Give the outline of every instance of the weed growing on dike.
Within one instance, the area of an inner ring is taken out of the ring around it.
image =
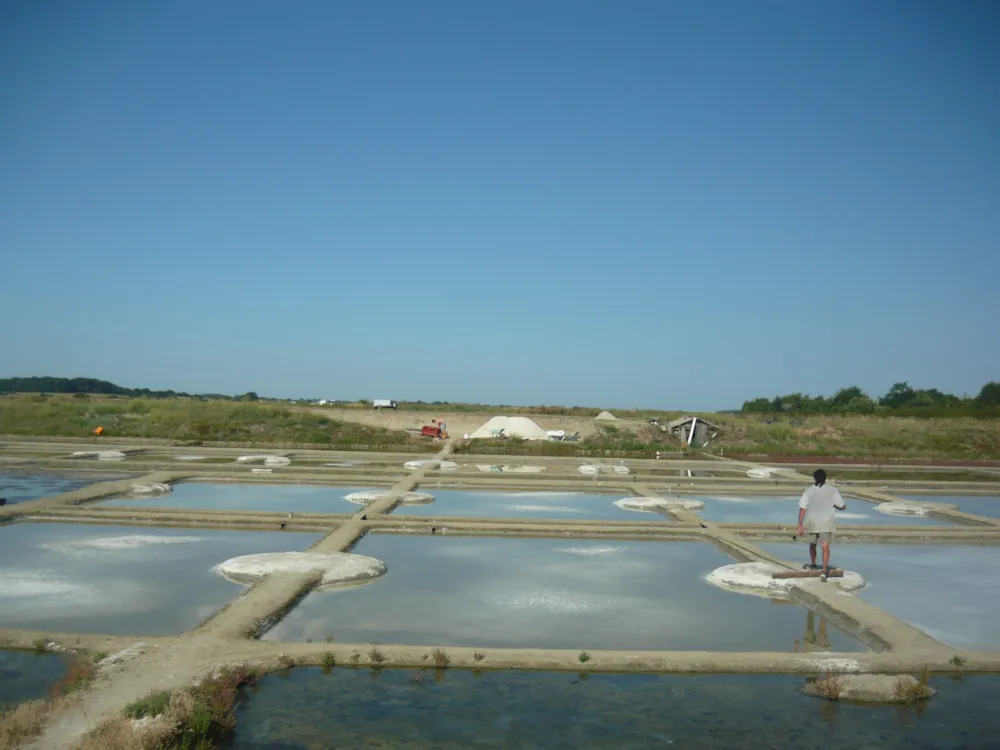
[[[386,657],[383,653],[373,646],[369,653],[369,658],[372,664],[380,664],[386,661]]]
[[[485,659],[485,653],[481,651],[475,650],[473,656],[474,660],[477,662],[481,661]]]
[[[336,658],[334,652],[327,652],[322,655],[321,663],[324,669],[328,671],[333,668],[336,664]]]
[[[589,661],[591,657],[589,653],[585,651],[581,651],[578,658],[581,663],[585,663]]]
[[[966,658],[960,655],[956,654],[949,659],[949,663],[956,666],[964,666],[966,663]]]
[[[437,668],[442,669],[447,668],[451,661],[450,657],[446,653],[446,652],[439,648],[435,648],[432,652],[432,657]]]
[[[829,701],[835,701],[839,699],[843,691],[843,685],[841,680],[837,677],[827,673],[824,679],[815,681],[815,685],[818,695]]]
[[[172,692],[155,692],[128,706],[120,718],[107,722],[85,737],[77,750],[182,750],[217,747],[235,728],[235,703],[240,688],[254,683],[260,678],[255,670],[245,665],[234,668],[227,668],[189,688]],[[141,729],[136,729],[131,722],[137,718],[151,718],[152,722]]]

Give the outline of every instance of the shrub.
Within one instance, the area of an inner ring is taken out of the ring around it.
[[[154,691],[143,698],[128,705],[124,710],[124,714],[127,718],[138,719],[148,716],[153,717],[158,716],[168,709],[172,694],[168,691]]]

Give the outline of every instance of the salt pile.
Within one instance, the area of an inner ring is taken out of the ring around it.
[[[367,505],[388,495],[388,491],[359,491],[347,495],[343,498],[350,502],[361,505]],[[401,495],[400,504],[405,505],[427,504],[434,502],[434,496],[426,493],[416,492],[406,492]]]
[[[380,561],[371,557],[349,553],[284,552],[247,555],[229,559],[218,565],[213,569],[228,580],[241,584],[250,585],[270,574],[299,574],[318,573],[322,575],[320,585],[325,586],[351,582],[366,581],[380,576],[386,572],[386,566]]]
[[[765,596],[784,596],[795,585],[803,583],[811,579],[772,579],[772,573],[787,571],[775,563],[758,561],[746,563],[740,563],[723,566],[714,570],[706,576],[706,580],[713,585],[729,590]],[[862,588],[866,582],[857,572],[845,571],[843,578],[830,578],[828,583],[833,583],[844,591],[852,591]]]
[[[912,502],[887,502],[876,505],[876,510],[884,514],[900,516],[922,517],[926,516],[935,509],[933,506]]]
[[[171,485],[164,483],[151,483],[149,484],[133,484],[129,491],[129,495],[154,495],[167,494],[172,491]]]
[[[617,417],[608,411],[603,411],[595,417],[596,420],[607,421],[618,421]]]
[[[613,473],[621,475],[626,475],[630,474],[630,469],[623,464],[612,465],[587,463],[578,467],[578,472],[587,475],[596,475],[602,473]]]
[[[703,501],[679,498],[649,497],[629,497],[614,501],[615,505],[623,509],[644,512],[655,512],[659,510],[680,509],[692,511],[704,508],[705,504]]]
[[[513,437],[528,440],[551,440],[550,436],[537,423],[525,417],[512,417],[498,416],[492,418],[470,434],[470,439],[490,439],[502,434],[509,438]]]
[[[291,461],[288,457],[276,455],[245,455],[237,458],[237,462],[242,463],[261,463],[265,466],[276,466],[278,467],[290,465]]]
[[[94,458],[98,460],[121,460],[127,457],[124,452],[116,450],[105,450],[103,451],[78,451],[71,454],[71,458]]]

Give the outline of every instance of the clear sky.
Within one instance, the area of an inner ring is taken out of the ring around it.
[[[292,397],[379,398],[695,409],[737,408],[746,398],[796,391],[826,394],[855,383],[878,396],[896,381],[972,395],[1000,373],[1000,8],[997,2],[737,0],[506,0],[502,2],[383,0],[95,2],[37,0],[0,6],[0,376],[99,376],[125,386]]]

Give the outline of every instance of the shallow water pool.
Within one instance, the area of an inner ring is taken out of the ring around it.
[[[458,749],[471,747],[564,750],[645,750],[649,748],[751,750],[802,750],[810,748],[878,748],[882,750],[975,750],[995,747],[1000,709],[1000,677],[979,675],[957,682],[942,678],[931,679],[939,694],[914,708],[878,707],[831,703],[801,694],[804,677],[788,676],[585,675],[575,673],[443,670],[415,671],[335,668],[326,674],[318,668],[298,669],[264,678],[254,691],[245,691],[237,711],[237,730],[227,747],[231,750],[292,750],[424,748]]]
[[[707,497],[698,496],[692,498],[706,502],[706,507],[696,512],[702,519],[723,523],[768,523],[794,525],[798,520],[798,497],[725,497],[721,496]],[[895,516],[878,512],[873,503],[853,498],[845,498],[846,509],[836,513],[835,521],[838,526],[861,525],[947,525],[947,522],[929,518]]]
[[[345,495],[353,492],[374,489],[369,487],[344,487],[277,484],[252,484],[197,482],[185,482],[174,485],[171,494],[140,499],[115,498],[97,504],[122,507],[149,507],[194,510],[281,511],[305,513],[354,513],[362,507],[344,499]]]
[[[54,654],[0,649],[0,709],[12,706],[23,701],[38,699],[49,695],[54,685],[67,673],[67,663],[61,656]]]
[[[614,500],[626,496],[622,494],[607,495],[586,493],[525,491],[521,492],[490,492],[443,490],[421,487],[420,491],[432,494],[435,498],[434,502],[424,505],[404,505],[396,508],[395,515],[554,519],[629,521],[639,521],[668,520],[662,515],[623,510],[614,504]]]
[[[304,550],[322,536],[317,533],[281,532],[243,532],[102,525],[19,523],[0,527],[0,628],[24,628],[59,631],[143,635],[174,635],[197,625],[245,589],[228,581],[213,571],[213,566],[235,556],[253,553]]]
[[[833,544],[830,564],[859,572],[868,584],[856,594],[945,644],[958,648],[990,650],[1000,648],[996,625],[1000,616],[1000,547],[974,546],[843,544]],[[806,559],[806,545],[767,543],[758,546],[786,560]]]
[[[980,496],[938,496],[906,495],[902,498],[918,502],[926,501],[950,503],[955,504],[960,511],[993,518],[1000,518],[1000,497]]]
[[[795,650],[807,629],[807,611],[796,605],[776,605],[768,599],[721,590],[702,580],[709,571],[734,561],[707,542],[584,541],[571,539],[471,538],[369,534],[354,551],[385,561],[389,572],[370,583],[356,588],[312,592],[265,637],[277,640],[322,640],[331,633],[337,641],[447,645],[605,649]],[[833,650],[860,650],[862,645],[831,627],[828,636]]]
[[[0,497],[5,498],[8,505],[37,499],[72,491],[100,482],[128,478],[129,474],[112,474],[68,473],[14,469],[0,470]]]

